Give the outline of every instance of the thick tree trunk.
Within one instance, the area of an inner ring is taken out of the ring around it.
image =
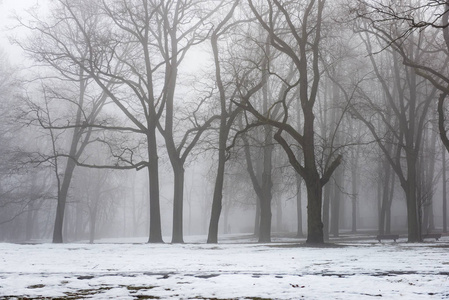
[[[269,198],[264,196],[261,200],[260,211],[260,223],[259,238],[258,242],[261,243],[267,243],[271,242],[271,223],[272,219],[271,206],[271,202]]]
[[[183,206],[184,184],[184,176],[185,172],[182,164],[173,165],[174,175],[174,191],[173,224],[172,243],[184,243],[183,238]]]
[[[306,179],[307,194],[308,204],[307,208],[308,216],[308,229],[307,244],[320,244],[324,243],[323,224],[321,220],[322,192],[322,188],[318,175],[314,178]]]
[[[304,128],[303,136],[304,140],[303,148],[304,158],[305,181],[307,192],[307,214],[308,218],[307,222],[308,226],[308,234],[306,243],[315,244],[320,244],[324,243],[324,239],[322,217],[322,185],[316,164],[315,149],[315,141],[314,137],[315,133],[314,128],[314,123],[315,117],[313,111],[313,106],[308,103],[303,104]],[[307,73],[304,69],[302,73]]]
[[[260,229],[259,242],[264,243],[271,242],[271,234],[272,214],[271,210],[272,194],[272,185],[273,187],[271,172],[272,174],[272,157],[273,147],[272,130],[271,126],[264,126],[264,146],[263,153],[264,157],[263,160],[262,183],[261,187],[262,191],[261,204],[260,209],[261,207]],[[264,101],[264,106],[267,106],[266,101]]]
[[[217,173],[214,190],[211,215],[209,226],[209,229],[207,243],[218,243],[218,234],[219,220],[222,208],[223,186],[224,182],[225,160],[225,141],[224,136],[220,144],[222,144],[219,149],[219,155]]]
[[[154,125],[153,127],[149,126],[147,137],[148,145],[148,156],[149,160],[148,171],[149,176],[150,216],[149,243],[163,243],[162,234],[161,223],[159,189],[159,178],[157,149],[156,134],[156,128]]]
[[[75,162],[71,159],[68,159],[66,168],[64,174],[63,181],[61,185],[60,190],[58,194],[58,199],[57,203],[56,216],[54,225],[53,238],[53,243],[63,243],[63,231],[64,217],[67,198],[71,180],[73,175],[74,170],[76,166]]]

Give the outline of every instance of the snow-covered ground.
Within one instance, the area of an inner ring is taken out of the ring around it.
[[[444,237],[440,241],[416,244],[386,242],[381,244],[370,240],[358,242],[342,242],[332,247],[314,248],[295,243],[280,243],[266,244],[225,242],[215,245],[198,243],[186,244],[167,244],[157,245],[142,243],[60,244],[0,244],[0,299],[24,298],[29,299],[55,298],[72,299],[235,299],[368,299],[381,297],[385,299],[449,299],[449,237]]]

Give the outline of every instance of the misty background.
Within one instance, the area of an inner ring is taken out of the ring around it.
[[[314,243],[348,233],[361,234],[408,233],[409,241],[421,241],[424,233],[447,232],[446,177],[446,151],[439,133],[445,134],[448,59],[444,36],[448,12],[445,4],[420,6],[411,1],[384,1],[395,17],[387,17],[377,5],[362,1],[189,1],[3,1],[0,5],[2,31],[0,57],[0,241],[15,242],[46,241],[61,242],[94,241],[104,238],[140,237],[151,242],[184,242],[184,236],[203,235],[212,243],[223,234],[250,234],[267,243],[274,236],[305,238]],[[413,27],[420,21],[427,25]]]

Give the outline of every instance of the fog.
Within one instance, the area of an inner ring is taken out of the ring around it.
[[[440,5],[413,8],[410,20],[403,7],[391,4],[391,11],[367,1],[300,1],[284,4],[268,1],[168,1],[165,6],[143,1],[0,1],[0,25],[4,28],[0,40],[0,242],[95,242],[104,239],[140,238],[151,243],[183,243],[186,236],[199,236],[203,242],[216,243],[223,237],[249,236],[262,243],[281,237],[290,237],[313,244],[321,244],[343,235],[351,234],[361,238],[398,234],[413,242],[422,242],[428,233],[447,233],[446,152],[448,148],[446,95],[449,91],[447,44],[447,11]]]

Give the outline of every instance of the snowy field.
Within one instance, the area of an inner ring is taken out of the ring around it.
[[[375,298],[390,299],[449,299],[449,237],[445,237],[436,242],[428,242],[420,244],[408,244],[402,239],[397,243],[392,242],[376,243],[372,240],[340,242],[336,245],[324,248],[314,248],[291,242],[286,243],[260,244],[248,242],[243,244],[228,241],[215,245],[197,243],[178,245],[166,244],[158,245],[146,244],[143,239],[136,243],[66,244],[16,244],[0,243],[0,299],[204,299],[371,299]]]

